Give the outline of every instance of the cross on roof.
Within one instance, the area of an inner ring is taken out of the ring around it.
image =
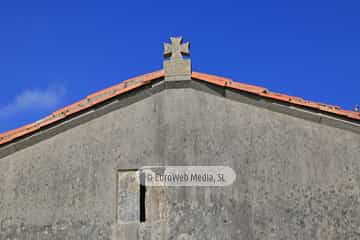
[[[166,57],[170,57],[170,60],[178,59],[182,59],[182,55],[186,55],[186,56],[190,55],[189,46],[189,42],[183,43],[182,42],[182,37],[171,37],[171,44],[167,43],[164,43],[164,56]]]
[[[189,46],[189,42],[182,43],[182,37],[171,37],[171,43],[164,43],[164,54],[165,58],[163,62],[164,74],[166,81],[170,81],[175,80],[175,81],[186,80],[191,80],[191,58],[183,58],[183,55],[190,56]]]

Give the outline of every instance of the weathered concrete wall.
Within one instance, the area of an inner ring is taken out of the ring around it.
[[[360,134],[308,121],[228,99],[197,90],[180,88],[166,90],[73,128],[0,159],[0,239],[197,239],[247,239],[360,239]],[[230,187],[212,187],[202,188],[188,187],[166,188],[153,196],[161,196],[159,201],[164,203],[160,214],[148,209],[146,222],[123,225],[117,224],[117,171],[138,168],[145,165],[163,165],[227,165],[235,169],[237,176],[236,182]]]

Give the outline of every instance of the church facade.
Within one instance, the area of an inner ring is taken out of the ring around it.
[[[182,43],[182,38],[171,38],[171,44],[165,44],[165,54],[164,69],[127,80],[117,85],[93,94],[78,102],[57,111],[40,121],[0,135],[0,240],[14,239],[72,239],[187,240],[326,239],[360,239],[360,113],[272,92],[265,88],[244,84],[226,78],[192,71],[190,58],[183,59],[183,55],[189,55],[189,45]],[[133,180],[134,174],[145,166],[225,166],[234,170],[236,178],[231,184],[224,186],[147,186]]]

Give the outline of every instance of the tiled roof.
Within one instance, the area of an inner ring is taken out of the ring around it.
[[[192,78],[201,80],[229,88],[231,88],[258,95],[262,97],[292,104],[297,106],[310,108],[333,114],[355,120],[360,120],[360,112],[351,111],[342,109],[338,106],[320,103],[302,99],[303,98],[272,92],[271,92],[265,88],[233,81],[230,79],[212,75],[202,73],[192,72]]]
[[[40,120],[17,129],[0,134],[0,146],[13,141],[21,137],[28,135],[66,118],[112,98],[147,84],[153,81],[164,77],[164,71],[158,71],[132,78],[114,86],[105,89],[90,95],[84,99],[63,108]],[[277,93],[270,92],[265,88],[233,81],[227,78],[196,72],[192,72],[192,78],[228,88],[235,89],[260,96],[266,98],[288,103],[298,106],[314,109],[344,117],[354,120],[360,120],[360,112],[344,110],[337,106],[328,105],[305,100],[301,98]]]

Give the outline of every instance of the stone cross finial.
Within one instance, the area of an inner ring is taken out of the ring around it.
[[[167,43],[164,43],[164,56],[167,57],[171,57],[171,60],[176,59],[182,59],[182,54],[187,55],[191,54],[190,53],[189,48],[189,42],[185,43],[182,43],[182,37],[171,37],[171,44]]]
[[[189,56],[190,54],[189,47],[189,43],[182,43],[182,37],[171,37],[171,43],[164,43],[164,54],[165,58],[164,65],[165,80],[191,80],[191,59],[183,59],[182,55]]]

